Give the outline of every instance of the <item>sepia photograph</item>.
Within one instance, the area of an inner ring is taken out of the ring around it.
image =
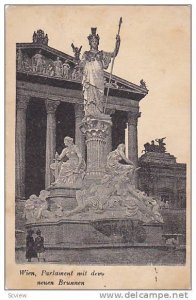
[[[5,102],[6,120],[6,264],[5,281],[7,289],[191,289],[191,186],[190,181],[191,155],[191,5],[7,5],[5,9],[6,98]]]

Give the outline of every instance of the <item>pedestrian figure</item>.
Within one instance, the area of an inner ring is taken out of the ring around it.
[[[41,232],[39,228],[36,232],[37,236],[35,239],[35,248],[37,253],[38,261],[38,262],[41,261],[42,258],[45,263],[44,251],[45,253],[44,243],[44,239],[41,235]]]
[[[27,230],[26,243],[26,260],[27,258],[28,262],[31,262],[32,257],[33,258],[37,258],[37,253],[35,249],[35,242],[33,236],[32,236],[34,232],[32,229],[28,229],[30,230]]]

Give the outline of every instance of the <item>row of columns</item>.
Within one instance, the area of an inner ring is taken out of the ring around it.
[[[57,108],[60,103],[60,101],[56,101],[46,100],[45,103],[46,104],[47,120],[46,140],[46,155],[45,174],[45,186],[48,187],[51,183],[51,175],[52,177],[50,166],[55,156],[56,146],[56,115],[55,113]]]
[[[26,112],[30,97],[25,95],[17,95],[16,128],[16,173],[15,171],[16,179],[16,199],[24,199],[25,195],[25,157],[26,135]],[[45,186],[48,187],[51,183],[52,176],[50,168],[50,165],[53,161],[55,155],[56,147],[56,110],[61,101],[45,100],[47,116],[46,148],[45,179]],[[129,112],[128,115],[128,148],[129,158],[137,167],[138,153],[137,130],[137,120],[141,113]],[[84,116],[83,109],[83,105],[75,104],[75,142],[78,146],[84,158],[85,156],[85,138],[80,129],[81,122]],[[112,137],[111,126],[109,129],[109,134],[106,143],[106,154],[112,151]]]
[[[138,166],[138,140],[137,127],[138,119],[141,115],[141,113],[139,112],[128,112],[128,133],[128,158],[133,162],[136,167]]]

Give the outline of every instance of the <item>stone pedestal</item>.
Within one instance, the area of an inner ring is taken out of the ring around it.
[[[90,117],[84,118],[80,127],[81,130],[86,137],[87,153],[87,162],[86,179],[100,179],[105,173],[106,155],[105,151],[106,139],[108,135],[109,131],[109,127],[110,128],[112,124],[111,119],[109,116],[105,115],[105,118],[100,119],[92,117]]]
[[[154,224],[142,225],[137,220],[133,220],[128,218],[118,219],[113,218],[103,219],[97,217],[97,219],[82,219],[73,217],[69,219],[54,220],[42,221],[38,223],[30,223],[26,224],[26,229],[32,228],[35,232],[39,228],[41,231],[45,241],[45,246],[54,246],[52,245],[60,246],[64,248],[68,247],[73,250],[76,247],[81,248],[98,247],[102,248],[105,246],[111,246],[109,247],[128,245],[133,247],[136,246],[159,246],[163,245],[162,233],[162,225]]]
[[[66,187],[62,186],[63,187],[57,186],[51,186],[46,189],[49,191],[50,191],[50,196],[48,197],[48,201],[50,208],[51,212],[53,209],[53,205],[57,204],[62,206],[62,207],[65,211],[74,209],[77,205],[76,196],[76,191],[79,190],[79,187],[77,188]]]

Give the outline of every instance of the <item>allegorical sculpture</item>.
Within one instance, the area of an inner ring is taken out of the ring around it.
[[[102,51],[99,51],[98,47],[99,43],[99,36],[96,32],[96,28],[91,28],[91,33],[88,37],[90,47],[90,51],[85,51],[80,62],[80,67],[83,68],[83,78],[82,82],[83,88],[84,106],[85,116],[101,116],[104,112],[104,69],[107,69],[113,57],[117,56],[119,50],[120,44],[120,37],[118,34],[116,37],[116,43],[115,50],[110,53]]]
[[[116,149],[108,154],[107,158],[107,162],[106,169],[107,173],[112,175],[115,174],[120,176],[125,173],[130,173],[128,174],[133,175],[135,171],[135,167],[133,163],[128,159],[126,158],[125,151],[125,146],[124,144],[120,144]],[[121,161],[123,161],[127,164],[122,164]],[[133,177],[132,175],[131,177]]]
[[[146,153],[148,152],[153,152],[164,153],[166,152],[166,148],[165,146],[164,139],[167,137],[156,139],[151,141],[151,143],[148,142],[144,144],[144,150],[141,151]],[[156,141],[158,144],[157,146],[155,143],[155,141]]]
[[[27,199],[25,203],[24,210],[23,218],[24,218],[29,222],[35,222],[41,220],[55,219],[55,218],[64,216],[63,215],[63,209],[61,205],[57,203],[54,205],[53,203],[53,208],[52,212],[49,208],[49,205],[47,200],[50,194],[50,192],[45,190],[41,190],[39,196],[37,196],[34,194],[29,197],[29,199]]]
[[[64,148],[59,156],[57,152],[54,160],[56,161],[50,165],[52,166],[50,166],[54,173],[55,181],[52,185],[69,186],[73,186],[81,183],[84,176],[85,166],[86,168],[85,163],[80,151],[78,147],[73,142],[73,138],[67,136],[64,139],[65,148]]]
[[[32,39],[33,41],[33,43],[38,44],[48,45],[48,35],[43,33],[45,32],[44,31],[40,29],[38,30],[37,31],[37,32],[34,31]]]
[[[79,61],[80,60],[80,56],[82,47],[81,45],[80,48],[74,46],[73,42],[71,45],[71,46],[73,50],[74,54],[76,60]]]
[[[167,152],[166,151],[165,145],[167,145],[164,143],[164,139],[166,139],[166,137],[163,138],[155,139],[156,143],[157,141],[158,143],[159,148],[158,148],[161,153]]]
[[[69,74],[70,66],[67,60],[63,63],[62,68],[63,72],[62,70],[63,76],[66,80],[67,79],[69,78]]]
[[[146,83],[142,78],[140,81],[140,87],[144,87],[143,88],[147,89]]]
[[[39,50],[32,58],[32,66],[33,72],[42,73],[44,68],[45,61],[41,50]]]
[[[124,144],[120,144],[115,151],[112,151],[107,157],[106,171],[105,176],[101,179],[100,183],[84,183],[82,189],[76,192],[76,198],[79,205],[74,209],[63,214],[68,217],[69,216],[89,210],[95,213],[103,213],[109,209],[117,207],[125,209],[124,217],[131,217],[132,219],[139,220],[143,222],[158,222],[162,223],[163,221],[162,217],[159,212],[159,205],[155,199],[136,189],[134,183],[135,172],[137,171],[132,162],[125,157],[125,148]],[[124,163],[120,163],[123,159]]]
[[[55,76],[60,77],[62,77],[63,71],[63,64],[59,57],[57,57],[56,61],[52,62],[54,63],[54,70]]]

